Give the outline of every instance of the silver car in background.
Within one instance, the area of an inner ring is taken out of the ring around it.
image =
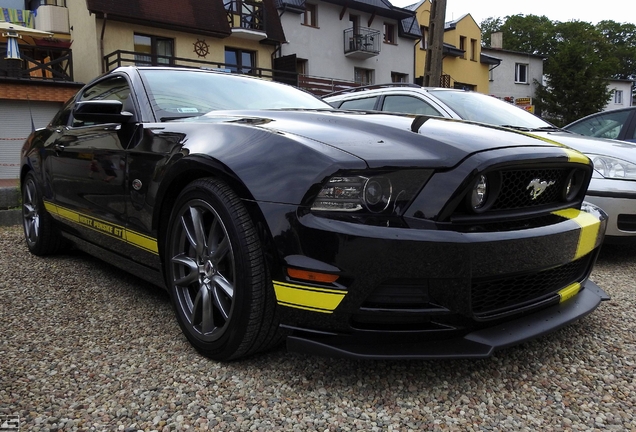
[[[589,137],[573,133],[557,127],[522,109],[494,97],[475,92],[444,88],[426,88],[409,84],[387,84],[353,89],[327,95],[322,99],[336,108],[346,110],[378,111],[404,113],[425,116],[439,116],[470,121],[509,128],[521,133],[530,134],[571,147],[587,155],[594,163],[595,171],[586,196],[586,200],[604,209],[609,215],[606,236],[606,241],[615,243],[626,242],[636,242],[636,145],[623,141]]]

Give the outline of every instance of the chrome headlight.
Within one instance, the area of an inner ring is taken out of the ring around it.
[[[606,178],[628,180],[636,180],[636,164],[631,163],[617,158],[607,156],[592,154],[586,154],[593,162],[595,171],[603,177]]]
[[[321,212],[358,213],[396,215],[401,215],[405,209],[422,187],[432,172],[428,170],[401,170],[403,171],[384,172],[344,173],[330,177],[323,185],[311,205],[311,210]]]

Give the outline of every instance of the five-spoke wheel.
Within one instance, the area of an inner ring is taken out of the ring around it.
[[[279,340],[273,295],[258,237],[251,219],[239,197],[224,183],[218,180],[207,178],[192,182],[182,191],[177,200],[169,222],[165,256],[169,288],[177,317],[184,333],[195,347],[204,354],[215,359],[226,360],[247,355],[267,348]]]
[[[26,242],[29,249],[33,254],[40,255],[46,255],[55,253],[65,248],[67,243],[58,230],[52,218],[46,211],[36,176],[33,172],[29,172],[25,177],[22,186],[22,207],[23,225]]]

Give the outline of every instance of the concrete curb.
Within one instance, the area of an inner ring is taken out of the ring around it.
[[[19,225],[21,222],[20,195],[17,187],[0,187],[0,226],[6,226]]]
[[[0,226],[12,226],[21,224],[21,211],[18,209],[9,209],[7,210],[0,210]]]

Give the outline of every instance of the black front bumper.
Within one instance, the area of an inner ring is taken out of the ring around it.
[[[575,296],[566,301],[536,312],[486,328],[470,332],[464,335],[448,339],[422,341],[404,340],[400,338],[371,342],[359,334],[343,335],[324,335],[308,332],[298,331],[287,337],[287,349],[292,352],[298,352],[333,357],[361,359],[436,359],[485,358],[491,356],[495,351],[524,342],[559,329],[587,315],[596,309],[602,301],[610,299],[609,295],[594,283],[588,280],[583,285],[583,289]]]

